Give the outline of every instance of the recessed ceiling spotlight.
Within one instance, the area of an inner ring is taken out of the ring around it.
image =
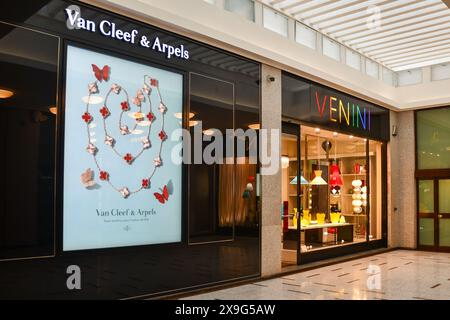
[[[349,138],[352,139],[355,137],[352,135],[350,135]]]
[[[315,128],[315,131],[317,134],[320,133],[320,128]]]
[[[337,131],[336,133],[335,131],[333,134],[334,137],[337,137],[338,135]]]
[[[255,130],[259,130],[260,128],[260,124],[258,123],[253,123],[255,124],[250,124],[247,126],[251,129]]]
[[[6,89],[0,89],[0,99],[6,99],[12,97],[14,94],[14,92]]]
[[[183,113],[179,112],[174,114],[175,118],[180,119],[182,119],[182,114]],[[190,112],[189,115],[189,119],[193,118],[195,115],[195,113]]]

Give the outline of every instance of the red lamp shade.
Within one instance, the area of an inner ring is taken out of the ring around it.
[[[330,185],[333,186],[342,186],[343,184],[342,178],[341,178],[338,165],[334,164],[330,166],[330,173],[331,171],[330,178]]]

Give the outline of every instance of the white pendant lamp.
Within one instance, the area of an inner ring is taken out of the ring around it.
[[[310,183],[312,185],[325,185],[329,184],[322,178],[322,170],[320,170],[320,155],[319,140],[319,136],[317,136],[317,144],[318,160],[318,164],[319,170],[314,170],[315,177],[314,178]],[[316,130],[317,135],[320,131]]]

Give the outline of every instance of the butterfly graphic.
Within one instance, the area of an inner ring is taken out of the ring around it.
[[[81,174],[81,182],[87,189],[96,185],[96,183],[93,178],[94,178],[94,173],[92,169],[88,168],[86,171]]]
[[[162,193],[155,192],[154,195],[157,200],[161,203],[163,204],[168,201],[169,197],[169,193],[168,190],[167,185],[165,185],[162,190]]]
[[[92,68],[95,76],[97,80],[101,82],[102,80],[107,81],[108,81],[109,77],[110,67],[107,65],[105,65],[101,70],[97,65],[93,64],[92,63]]]

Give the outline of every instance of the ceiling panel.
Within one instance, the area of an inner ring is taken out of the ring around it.
[[[424,66],[450,61],[450,0],[307,0],[260,0],[265,4],[315,29],[346,46],[351,48],[391,69],[397,71],[404,70],[411,67]]]

